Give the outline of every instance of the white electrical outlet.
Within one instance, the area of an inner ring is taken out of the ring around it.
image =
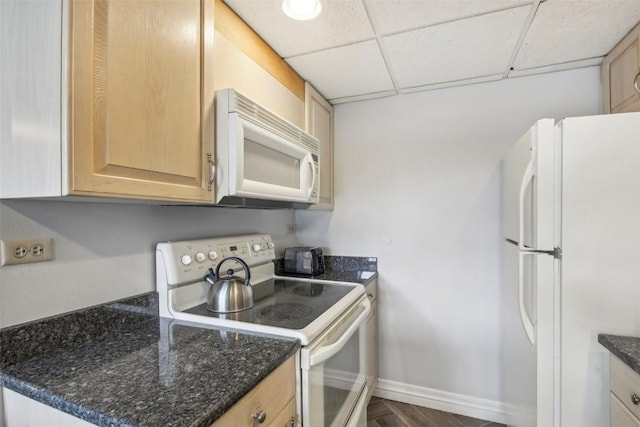
[[[35,238],[33,239],[0,240],[0,251],[1,261],[0,265],[4,266],[8,265],[32,263],[45,261],[49,261],[53,259],[53,251],[52,238]]]

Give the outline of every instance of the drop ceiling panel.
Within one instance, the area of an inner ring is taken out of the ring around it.
[[[306,80],[310,81],[326,98],[345,102],[388,94],[453,86],[517,76],[597,65],[610,50],[640,19],[640,0],[322,0],[323,11],[317,19],[310,21],[295,21],[286,17],[281,9],[281,0],[223,0],[284,58]]]
[[[340,98],[387,91],[394,88],[376,41],[368,41],[300,56],[288,58],[287,62],[303,76],[310,81],[313,86],[327,98]]]
[[[401,88],[407,88],[500,74],[506,70],[515,47],[531,10],[531,6],[524,6],[515,8],[385,37],[383,38],[386,55],[397,82]]]
[[[322,0],[322,12],[318,18],[310,21],[298,21],[288,18],[282,11],[281,6],[282,0],[225,0],[226,4],[230,6],[250,26],[281,56],[285,58],[366,40],[374,37],[372,28],[361,0]]]
[[[365,0],[365,4],[377,33],[384,35],[388,35],[446,22],[488,13],[533,3],[532,1],[522,0],[486,0],[481,1],[475,0],[440,0],[418,1],[396,0]]]
[[[519,70],[603,56],[609,52],[640,19],[640,1],[636,0],[548,0],[541,3],[514,64],[514,69]]]

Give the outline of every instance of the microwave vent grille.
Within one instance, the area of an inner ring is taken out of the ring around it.
[[[315,154],[319,154],[319,143],[314,137],[284,119],[265,109],[236,91],[235,94],[235,105],[238,113],[260,126],[269,126],[271,131],[296,144],[304,147]]]

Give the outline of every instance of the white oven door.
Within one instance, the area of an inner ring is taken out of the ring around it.
[[[366,417],[366,406],[362,403],[366,396],[365,390],[366,382],[365,360],[367,335],[366,330],[367,318],[370,311],[370,303],[366,297],[353,306],[327,330],[308,346],[302,348],[301,353],[302,383],[302,411],[303,425],[315,427],[340,427],[353,425]]]
[[[230,137],[229,157],[230,171],[236,171],[229,176],[229,195],[242,197],[312,203],[317,200],[317,188],[318,178],[317,157],[304,147],[296,144],[241,117],[236,113],[229,113],[230,129],[234,129],[236,134]]]

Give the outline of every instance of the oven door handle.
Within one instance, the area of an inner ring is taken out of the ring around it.
[[[366,297],[361,304],[365,307],[364,310],[342,335],[337,341],[333,343],[313,351],[309,356],[309,367],[315,366],[327,360],[339,352],[347,342],[361,326],[366,321],[371,309],[371,305],[368,299]]]

